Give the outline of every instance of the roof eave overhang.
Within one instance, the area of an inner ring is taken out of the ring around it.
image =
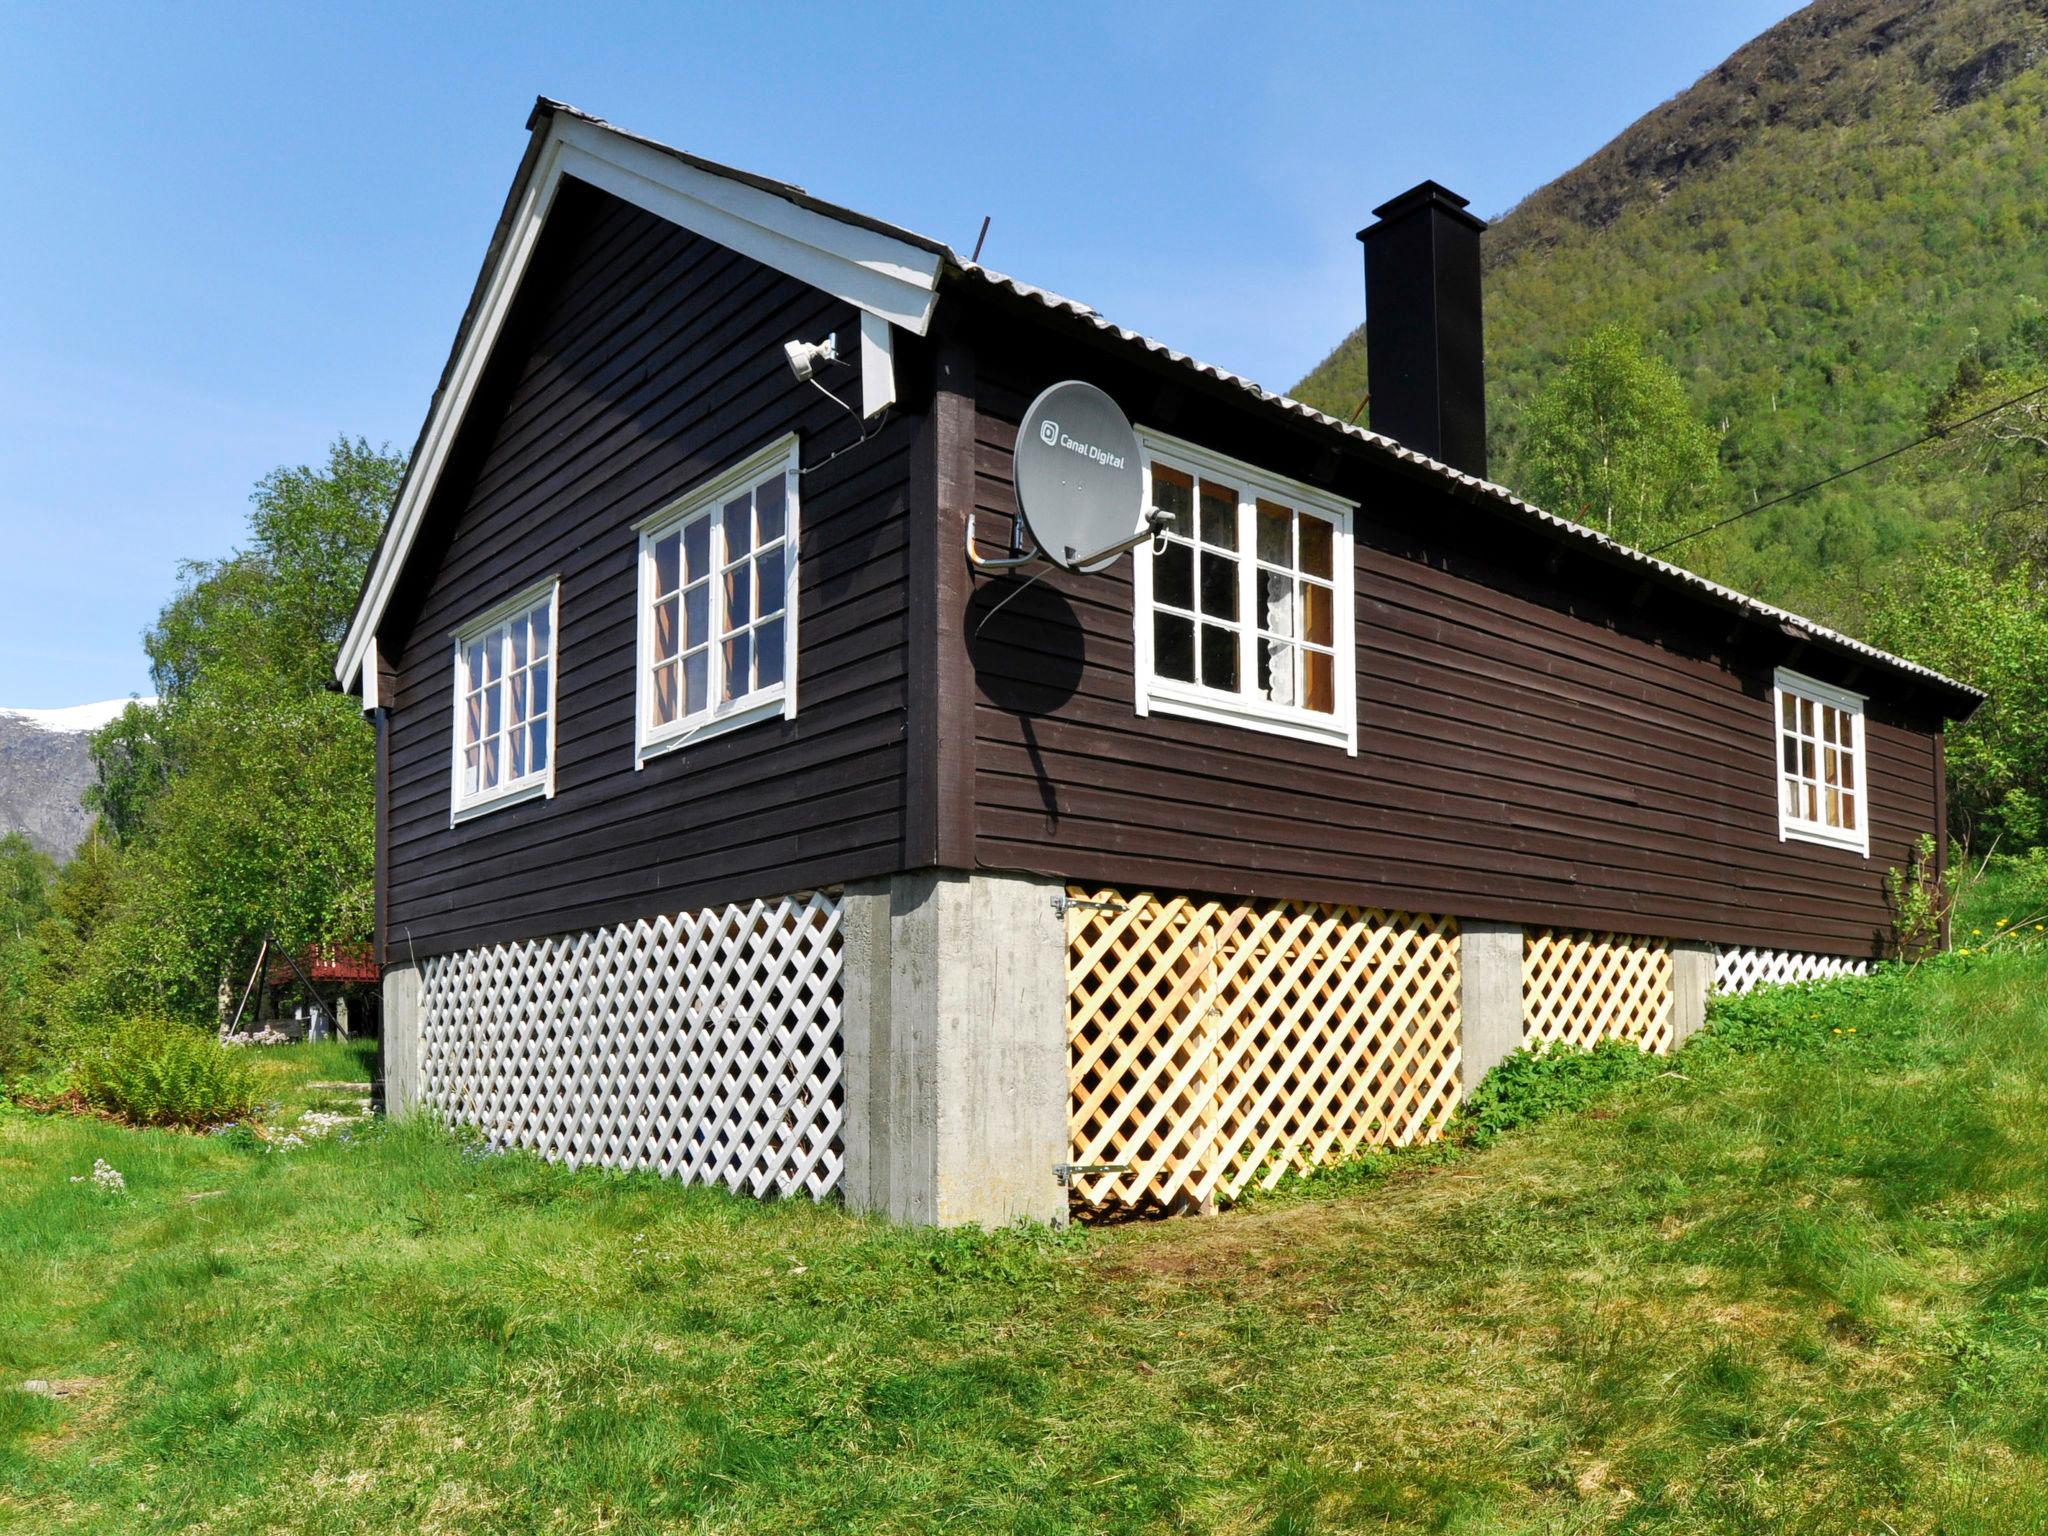
[[[921,336],[929,329],[942,269],[951,258],[946,247],[810,197],[802,189],[748,175],[642,139],[545,97],[529,117],[530,142],[507,199],[336,661],[335,676],[342,689],[355,690],[371,655],[378,626],[395,590],[474,392],[513,304],[563,179],[572,176],[844,300],[875,321]],[[366,704],[374,690],[373,678],[365,683]]]

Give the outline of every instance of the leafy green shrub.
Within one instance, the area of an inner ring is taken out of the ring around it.
[[[1932,836],[1923,833],[1916,841],[1909,871],[1893,867],[1884,876],[1884,887],[1893,918],[1895,944],[1899,956],[1912,960],[1934,952],[1940,947],[1943,922],[1951,908],[1957,870],[1946,881],[1936,876],[1935,844]]]
[[[142,1019],[122,1026],[102,1047],[87,1054],[79,1065],[78,1085],[87,1102],[139,1125],[200,1127],[238,1119],[253,1111],[258,1081],[248,1062],[207,1034],[181,1025]]]
[[[1586,1051],[1558,1045],[1542,1053],[1519,1048],[1494,1067],[1467,1100],[1462,1113],[1474,1145],[1486,1146],[1504,1132],[1559,1114],[1573,1112],[1615,1087],[1664,1071],[1666,1063],[1626,1041],[1608,1040]]]

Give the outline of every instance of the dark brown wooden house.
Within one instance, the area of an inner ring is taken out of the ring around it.
[[[1891,942],[1883,876],[1943,832],[1943,727],[1979,702],[1968,688],[1547,515],[1485,479],[1476,219],[1431,183],[1383,207],[1366,239],[1375,432],[1344,424],[957,256],[944,245],[544,102],[337,667],[378,725],[379,926],[391,1095],[570,1159],[637,1164],[762,1192],[806,1191],[924,1221],[1059,1216],[1070,1201],[1200,1203],[1365,1143],[1433,1135],[1468,1083],[1513,1045],[1623,1035],[1666,1049],[1696,1024],[1708,992],[1861,968]],[[1162,536],[1099,573],[978,569],[1013,547],[1012,447],[1027,403],[1067,378],[1099,385],[1137,427]],[[800,381],[784,348],[833,342]]]

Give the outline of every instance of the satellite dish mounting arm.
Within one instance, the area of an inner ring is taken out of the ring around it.
[[[1011,556],[991,558],[981,556],[976,548],[976,514],[970,511],[966,520],[964,542],[966,557],[971,567],[984,571],[999,572],[1020,569],[1037,563],[1047,557],[1035,544],[1027,551],[1022,549],[1023,518],[1020,513],[1012,523]]]
[[[1162,533],[1175,521],[1173,513],[1151,507],[1144,515],[1144,527],[1130,537],[1087,553],[1078,552],[1069,545],[1063,561],[1055,562],[1072,569],[1083,569],[1131,550]],[[970,565],[977,569],[998,572],[1023,568],[1050,558],[1035,544],[1028,552],[1020,548],[1023,523],[1021,516],[1012,524],[1012,556],[992,558],[981,556],[975,546],[975,515],[970,511],[965,528],[965,552]]]

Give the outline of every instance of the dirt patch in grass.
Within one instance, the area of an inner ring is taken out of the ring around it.
[[[32,1395],[60,1399],[84,1396],[103,1384],[103,1378],[78,1376],[54,1378],[30,1378],[19,1383],[15,1389]]]

